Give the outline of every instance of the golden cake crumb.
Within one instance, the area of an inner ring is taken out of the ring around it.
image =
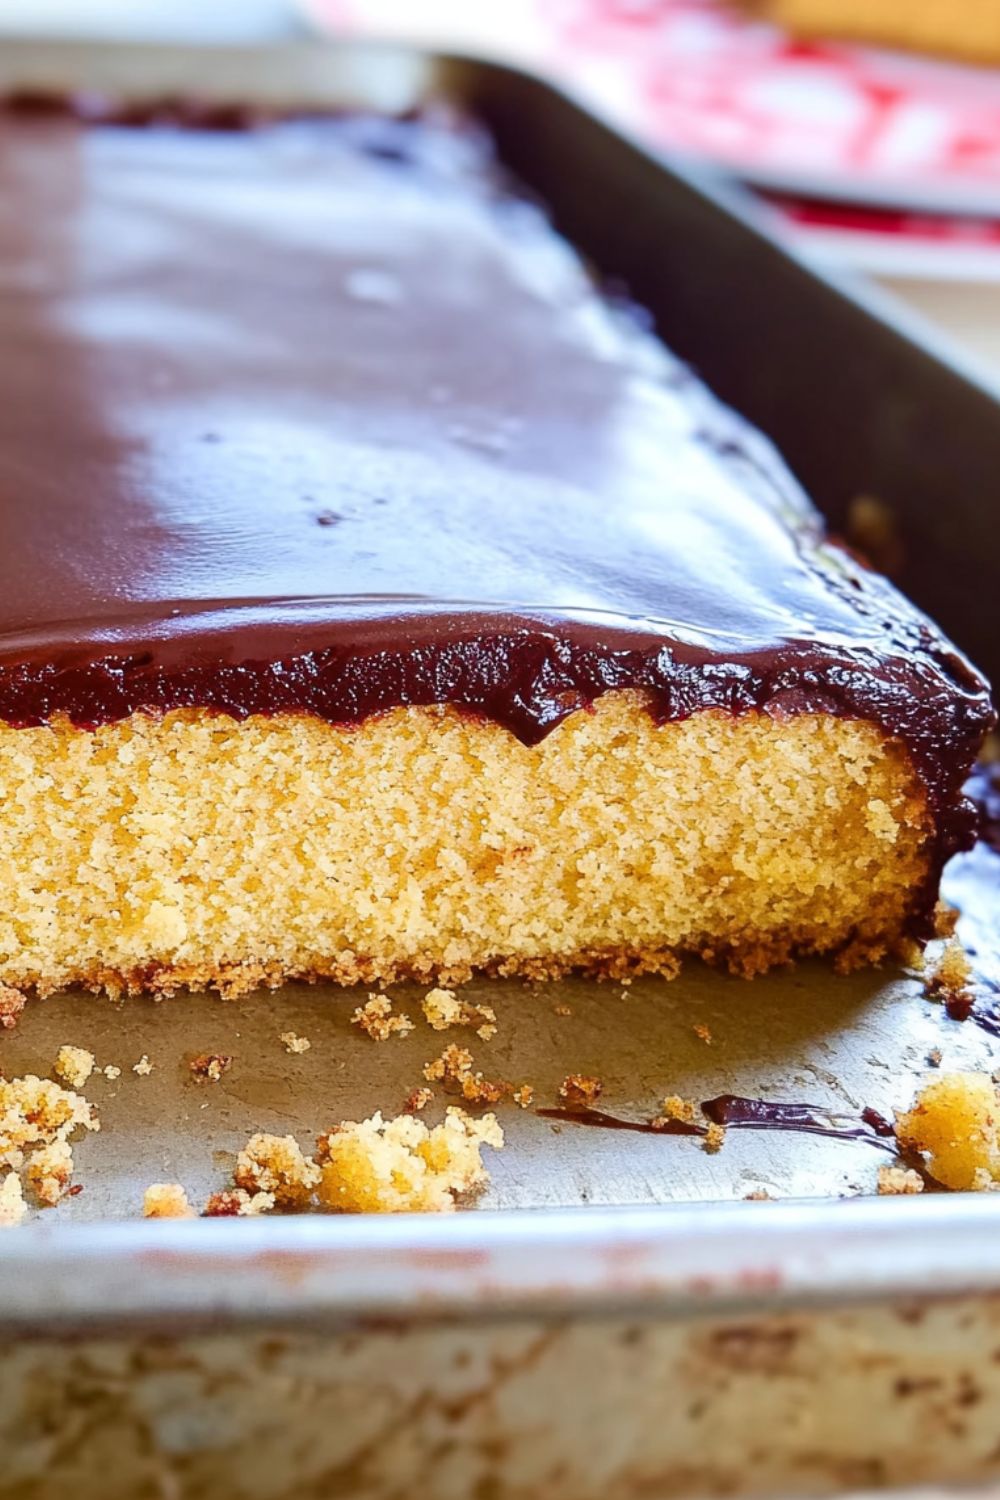
[[[25,1149],[48,1146],[59,1140],[67,1140],[76,1129],[98,1130],[99,1124],[87,1100],[51,1081],[30,1075],[10,1080],[0,1078],[0,1166],[18,1169],[23,1165]]]
[[[220,1081],[223,1074],[231,1068],[233,1060],[231,1055],[217,1053],[213,1054],[205,1053],[193,1057],[189,1062],[189,1068],[193,1075],[201,1081],[209,1081],[216,1082]]]
[[[946,944],[936,964],[932,965],[926,975],[924,982],[925,993],[931,997],[958,997],[965,994],[972,975],[972,967],[960,941],[953,937]]]
[[[404,1104],[403,1113],[417,1113],[423,1110],[434,1098],[434,1091],[424,1085],[413,1089],[408,1096]]]
[[[139,1076],[148,1076],[153,1071],[153,1066],[147,1054],[143,1054],[137,1062],[132,1066],[132,1071]]]
[[[592,1106],[600,1096],[603,1090],[603,1083],[599,1078],[577,1074],[572,1074],[565,1077],[559,1087],[559,1096],[572,1106],[585,1108]]]
[[[16,1227],[22,1222],[27,1213],[27,1209],[20,1180],[15,1171],[9,1171],[0,1181],[0,1229]]]
[[[258,1216],[269,1212],[275,1207],[275,1200],[272,1194],[264,1192],[251,1193],[242,1188],[230,1188],[211,1195],[203,1211],[203,1217],[238,1217]]]
[[[86,1049],[70,1045],[62,1045],[59,1050],[54,1066],[54,1070],[58,1077],[73,1089],[79,1089],[88,1081],[95,1067],[95,1056]]]
[[[493,1007],[487,1004],[478,1004],[457,997],[453,991],[436,987],[428,993],[422,1003],[423,1013],[429,1025],[436,1031],[445,1030],[453,1026],[463,1026],[473,1028],[481,1040],[488,1041],[497,1033],[496,1016]]]
[[[27,1075],[13,1080],[0,1079],[0,1165],[17,1171],[24,1167],[27,1179],[42,1205],[52,1206],[68,1193],[73,1167],[73,1159],[69,1139],[77,1129],[98,1130],[99,1124],[87,1099],[49,1080]],[[4,1186],[9,1196],[16,1192],[5,1181]]]
[[[887,1165],[879,1167],[877,1177],[877,1190],[879,1195],[890,1196],[920,1194],[925,1186],[922,1179],[915,1170],[898,1166]]]
[[[562,1003],[558,1003],[553,1006],[553,1013],[558,1016],[563,1017],[570,1017],[573,1013],[569,1005]]]
[[[708,1152],[714,1154],[720,1151],[724,1143],[726,1135],[726,1128],[722,1123],[710,1122],[707,1127],[704,1140],[704,1149]]]
[[[183,1187],[175,1183],[150,1184],[145,1190],[143,1202],[143,1217],[155,1219],[174,1218],[194,1218],[195,1214]]]
[[[112,1064],[108,1064],[100,1070],[105,1078],[111,1081],[115,1081],[121,1076],[122,1070],[119,1066]]]
[[[994,1081],[986,1073],[945,1073],[933,1078],[920,1089],[910,1111],[897,1112],[895,1128],[897,1138],[903,1146],[927,1156],[930,1174],[942,1185],[957,1190],[985,1190],[1000,1177],[1000,1144],[997,1132],[1000,1106]]]
[[[466,1049],[452,1043],[447,1046],[439,1057],[424,1065],[423,1074],[428,1082],[447,1080],[455,1082],[459,1082],[472,1071],[473,1063],[472,1054]]]
[[[696,1101],[684,1099],[675,1095],[664,1099],[661,1106],[661,1113],[650,1122],[653,1126],[662,1128],[667,1122],[678,1122],[688,1124],[703,1124],[703,1116],[699,1105]]]
[[[319,1170],[314,1162],[305,1156],[292,1135],[280,1136],[257,1132],[239,1153],[234,1173],[234,1184],[250,1193],[271,1195],[274,1204],[288,1209],[305,1207],[319,1182]]]
[[[453,1043],[446,1047],[440,1057],[424,1065],[423,1075],[429,1082],[442,1081],[455,1085],[467,1102],[482,1104],[495,1104],[513,1095],[515,1086],[508,1081],[487,1079],[481,1071],[474,1071],[472,1055],[468,1050]]]
[[[310,1050],[312,1044],[309,1038],[297,1036],[293,1031],[280,1033],[279,1039],[288,1053],[300,1055]]]
[[[26,997],[21,991],[0,982],[0,1028],[7,1029],[14,1029],[26,1003]]]
[[[456,1197],[484,1184],[489,1178],[480,1156],[483,1145],[501,1149],[505,1137],[493,1114],[476,1121],[456,1107],[449,1107],[445,1121],[432,1129],[408,1114],[385,1121],[379,1112],[363,1122],[346,1122],[317,1142],[322,1174],[318,1197],[327,1208],[347,1212],[446,1212],[454,1209]]]
[[[358,1025],[369,1037],[378,1042],[382,1042],[394,1035],[404,1035],[414,1030],[414,1023],[405,1014],[394,1014],[392,1002],[387,995],[370,994],[366,1003],[355,1010],[351,1018],[353,1024]]]
[[[529,1084],[525,1083],[514,1090],[512,1096],[513,1102],[523,1109],[530,1107],[534,1097],[534,1088]]]
[[[695,1023],[692,1028],[695,1033],[706,1045],[711,1045],[713,1038],[712,1033],[709,1027],[701,1023]]]
[[[65,1139],[60,1138],[47,1145],[43,1146],[34,1151],[28,1160],[25,1175],[39,1202],[46,1206],[55,1206],[66,1194],[69,1188],[73,1167],[72,1149]]]

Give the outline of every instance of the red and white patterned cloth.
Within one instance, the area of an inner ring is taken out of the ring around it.
[[[863,232],[885,249],[915,235],[932,260],[953,247],[960,265],[974,242],[977,265],[993,259],[1000,275],[1000,249],[981,221],[1000,218],[1000,72],[841,44],[811,45],[796,42],[769,25],[751,22],[720,0],[500,0],[493,4],[463,0],[299,0],[301,9],[323,29],[393,35],[432,45],[458,47],[526,63],[569,83],[577,93],[646,139],[677,151],[710,157],[753,183],[816,198],[921,210],[920,221],[900,214],[890,227],[875,215],[863,231],[855,211],[841,215],[837,236]],[[792,219],[801,235],[812,230],[811,216],[795,208]],[[956,210],[976,221],[946,217]]]

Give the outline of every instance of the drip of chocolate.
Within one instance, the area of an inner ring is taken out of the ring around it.
[[[871,1107],[865,1108],[857,1118],[805,1103],[765,1100],[725,1094],[702,1102],[701,1109],[707,1120],[730,1129],[775,1130],[845,1140],[859,1140],[892,1152],[896,1149],[887,1143],[895,1138],[892,1124]],[[535,1110],[541,1117],[586,1126],[651,1134],[703,1136],[706,1129],[696,1123],[681,1120],[645,1121],[627,1120],[600,1110],[556,1107]]]
[[[37,100],[8,105],[0,133],[0,285],[0,720],[21,728],[63,717],[90,729],[137,712],[197,707],[236,717],[304,712],[346,726],[400,705],[445,704],[503,725],[529,745],[610,689],[641,689],[656,720],[680,720],[703,709],[784,716],[816,711],[870,721],[903,740],[927,789],[936,839],[917,918],[926,927],[943,861],[972,837],[962,782],[991,716],[985,682],[936,629],[885,582],[824,536],[820,520],[767,443],[708,393],[626,310],[603,300],[539,211],[511,191],[480,133],[468,125],[316,118],[258,121],[251,110],[117,109],[105,100]]]

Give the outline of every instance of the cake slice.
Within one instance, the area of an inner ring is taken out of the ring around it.
[[[44,991],[70,985],[131,991],[213,986],[230,993],[287,979],[459,981],[477,970],[524,974],[672,972],[691,953],[751,975],[803,953],[874,959],[929,931],[943,862],[971,836],[962,784],[991,717],[985,682],[921,614],[825,536],[819,519],[766,442],[710,395],[627,311],[604,300],[540,211],[509,190],[477,131],[429,121],[196,119],[190,112],[104,113],[7,106],[0,141],[0,982]]]

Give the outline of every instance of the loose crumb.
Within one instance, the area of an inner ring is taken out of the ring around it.
[[[298,1036],[292,1031],[281,1033],[279,1039],[289,1054],[303,1054],[311,1049],[311,1042],[308,1038]]]
[[[513,1102],[523,1109],[530,1107],[534,1097],[534,1088],[529,1084],[526,1083],[515,1089],[512,1095]]]
[[[181,1185],[173,1183],[162,1183],[149,1185],[145,1190],[143,1202],[143,1217],[153,1219],[176,1218],[194,1218],[195,1214],[184,1189]]]
[[[73,1089],[81,1089],[94,1071],[95,1061],[94,1055],[88,1050],[70,1045],[62,1045],[59,1050],[54,1066],[54,1070],[58,1077]]]
[[[456,1197],[484,1184],[489,1178],[480,1156],[484,1144],[500,1150],[504,1141],[503,1132],[492,1113],[474,1121],[459,1108],[449,1107],[445,1121],[432,1129],[408,1114],[386,1121],[379,1112],[363,1122],[346,1122],[318,1141],[318,1152],[322,1174],[318,1197],[327,1208],[347,1212],[447,1212],[455,1209]]]
[[[24,1199],[21,1183],[15,1171],[9,1171],[0,1182],[0,1229],[16,1227],[22,1222],[27,1213],[27,1206]]]
[[[224,1074],[232,1067],[233,1056],[219,1053],[213,1054],[206,1053],[197,1055],[189,1061],[189,1069],[195,1077],[202,1081],[218,1082]]]
[[[925,1186],[922,1179],[914,1169],[887,1165],[878,1168],[878,1195],[889,1196],[920,1194]]]
[[[106,1079],[110,1081],[115,1081],[121,1076],[122,1070],[119,1066],[112,1064],[107,1064],[101,1071]]]
[[[726,1128],[723,1124],[715,1122],[709,1122],[704,1139],[704,1149],[709,1153],[714,1154],[720,1151],[724,1143],[726,1135]]]
[[[410,1114],[417,1113],[423,1110],[434,1098],[434,1091],[424,1085],[413,1089],[405,1101],[403,1112]]]
[[[27,1075],[13,1080],[0,1079],[0,1165],[16,1172],[24,1168],[26,1177],[39,1201],[46,1206],[54,1205],[68,1192],[74,1163],[69,1139],[77,1129],[99,1130],[99,1123],[87,1099],[49,1080]],[[5,1179],[3,1185],[8,1202],[13,1200],[16,1191]]]
[[[919,1152],[927,1158],[929,1171],[936,1181],[953,1190],[989,1190],[1000,1177],[1000,1142],[998,1136],[1000,1101],[994,1080],[986,1073],[942,1073],[931,1079],[919,1090],[910,1111],[896,1112],[895,1135],[905,1148]]]
[[[959,940],[953,937],[946,944],[936,964],[931,967],[924,980],[924,991],[930,997],[957,998],[966,995],[972,974],[971,964]]]
[[[698,1037],[707,1045],[711,1044],[713,1040],[713,1036],[709,1027],[701,1023],[694,1023],[693,1030]]]
[[[744,1201],[774,1201],[772,1195],[765,1189],[756,1189],[744,1195]]]
[[[507,1081],[486,1079],[481,1071],[474,1071],[472,1054],[467,1050],[453,1043],[448,1046],[438,1058],[426,1064],[423,1069],[424,1078],[429,1082],[443,1081],[456,1087],[467,1102],[482,1104],[495,1104],[513,1095],[516,1086]]]
[[[568,1017],[573,1015],[571,1007],[563,1003],[558,1003],[553,1006],[553,1013],[558,1016],[563,1017]]]
[[[73,1167],[73,1156],[71,1147],[64,1138],[60,1138],[35,1150],[28,1160],[25,1171],[25,1176],[39,1202],[45,1206],[53,1207],[68,1193]]]
[[[559,1087],[559,1094],[569,1105],[577,1107],[588,1107],[593,1105],[603,1092],[603,1083],[599,1078],[577,1074],[572,1074],[565,1077]]]
[[[679,1122],[687,1124],[703,1124],[703,1116],[699,1105],[696,1101],[684,1099],[677,1095],[664,1098],[661,1107],[661,1113],[650,1122],[654,1128],[661,1128],[668,1122]]]
[[[26,1004],[26,996],[20,991],[8,985],[0,983],[0,1028],[9,1030],[14,1028]],[[7,1187],[5,1182],[2,1187]]]
[[[473,1065],[472,1053],[452,1043],[447,1046],[439,1057],[424,1065],[423,1074],[428,1083],[445,1080],[458,1081],[471,1072]]]
[[[927,1055],[927,1062],[931,1067],[938,1068],[941,1066],[943,1055],[941,1049],[934,1047]]]
[[[137,1062],[133,1066],[131,1071],[140,1076],[148,1076],[153,1070],[153,1065],[147,1055],[143,1054]]]
[[[239,1153],[234,1173],[235,1185],[249,1193],[270,1196],[273,1204],[288,1209],[300,1209],[306,1206],[319,1182],[320,1174],[315,1162],[305,1156],[292,1135],[281,1137],[264,1133],[256,1133]]]
[[[357,1025],[372,1039],[379,1042],[387,1041],[392,1035],[404,1035],[414,1030],[414,1023],[408,1016],[401,1014],[394,1014],[392,1002],[388,996],[371,993],[365,1004],[357,1008],[351,1018],[353,1024]]]
[[[203,1217],[233,1217],[258,1216],[269,1212],[276,1205],[273,1195],[263,1192],[252,1194],[241,1188],[225,1189],[211,1195],[203,1211]]]
[[[442,1031],[454,1026],[472,1027],[481,1040],[488,1041],[497,1033],[496,1016],[493,1007],[487,1004],[477,1004],[464,999],[458,999],[453,991],[437,988],[428,993],[422,1003],[423,1015],[433,1030]]]
[[[67,1139],[78,1128],[97,1131],[99,1124],[87,1099],[47,1079],[28,1075],[11,1080],[0,1078],[0,1166],[19,1170],[23,1164],[25,1150]]]

